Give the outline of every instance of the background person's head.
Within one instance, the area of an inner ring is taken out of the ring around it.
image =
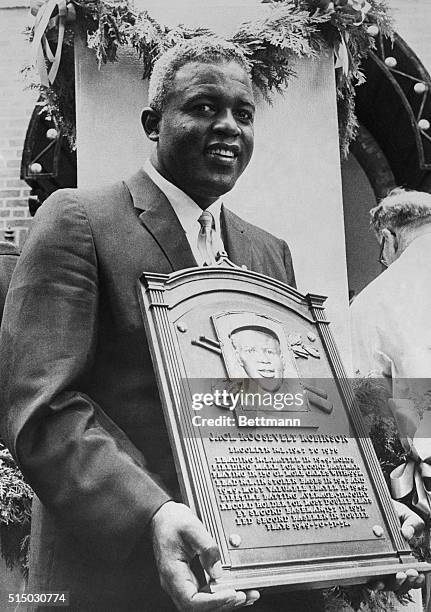
[[[381,246],[380,262],[386,267],[395,261],[415,238],[423,234],[431,232],[431,194],[424,192],[396,188],[375,207],[370,211],[371,223]]]
[[[254,141],[253,126],[255,106],[249,65],[242,51],[232,43],[213,37],[197,37],[180,43],[165,53],[155,63],[149,86],[149,107],[142,112],[142,121],[146,134],[157,146],[152,160],[157,170],[167,179],[185,192],[201,207],[205,208],[233,187],[249,162],[252,154]]]
[[[229,336],[236,353],[238,360],[248,377],[256,381],[263,389],[273,392],[277,391],[280,387],[282,383],[284,371],[284,363],[279,340],[276,334],[271,330],[267,328],[258,326],[243,326],[232,331]]]

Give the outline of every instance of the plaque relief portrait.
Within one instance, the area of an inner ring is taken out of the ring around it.
[[[284,328],[280,322],[266,315],[248,311],[231,311],[211,316],[218,337],[223,361],[230,380],[242,380],[237,384],[250,394],[260,394],[262,402],[243,405],[243,409],[252,410],[285,410],[304,411],[309,409],[293,352]],[[294,400],[295,396],[302,398],[298,405]],[[284,403],[279,399],[284,397]],[[286,401],[291,397],[291,402]]]

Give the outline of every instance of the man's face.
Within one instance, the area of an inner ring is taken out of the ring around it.
[[[255,107],[252,86],[248,74],[235,62],[205,64],[194,62],[181,67],[176,74],[158,125],[157,154],[156,167],[163,176],[185,192],[204,209],[222,195],[232,189],[249,162],[252,154],[254,141],[253,124]]]
[[[248,377],[255,380],[264,389],[268,391],[274,392],[278,390],[282,382],[284,365],[279,343],[273,336],[262,331],[249,329],[251,330],[241,330],[232,334],[231,339],[239,360]]]

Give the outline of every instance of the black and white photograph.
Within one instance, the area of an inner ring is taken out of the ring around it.
[[[73,612],[227,612],[249,606],[258,612],[431,612],[431,348],[428,246],[431,242],[431,9],[427,0],[0,0],[0,610],[17,612],[55,609]],[[236,379],[246,379],[254,394],[280,395],[281,390],[304,391],[303,418],[239,424],[230,407],[238,398],[214,400],[210,389],[231,389]],[[199,402],[222,420],[191,421],[197,401],[187,389],[200,389]]]

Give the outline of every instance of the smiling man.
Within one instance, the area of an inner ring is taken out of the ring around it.
[[[161,175],[188,195],[201,209],[205,209],[216,201],[219,196],[231,190],[249,162],[252,154],[254,141],[253,128],[255,109],[254,95],[246,61],[235,48],[231,49],[231,59],[226,58],[220,63],[213,63],[218,58],[214,51],[205,53],[205,40],[201,42],[203,53],[198,61],[192,59],[184,64],[185,58],[180,49],[164,56],[156,65],[152,76],[149,94],[150,107],[144,110],[142,118],[144,128],[149,138],[157,143],[157,148],[152,158],[152,164]]]
[[[201,523],[179,500],[178,484],[137,296],[137,282],[143,271],[166,273],[215,261],[218,252],[226,251],[233,262],[293,285],[294,277],[288,245],[244,221],[222,206],[221,197],[233,187],[252,157],[255,103],[247,60],[235,46],[215,39],[199,38],[174,47],[156,63],[150,83],[149,104],[141,116],[146,135],[155,143],[152,158],[132,178],[109,187],[92,190],[59,190],[39,210],[15,272],[5,308],[1,340],[2,419],[1,431],[38,498],[33,511],[29,592],[70,592],[70,610],[112,612],[158,610],[229,610],[258,599],[258,592],[222,591],[216,594],[200,593],[190,564],[196,554],[212,578],[220,576],[219,550]]]
[[[41,206],[14,273],[5,307],[0,344],[1,430],[26,478],[36,492],[32,523],[29,592],[70,593],[70,610],[82,612],[169,612],[173,610],[226,611],[256,601],[259,593],[228,590],[214,594],[201,592],[192,567],[196,556],[213,579],[221,574],[217,545],[191,510],[179,502],[178,484],[138,300],[137,282],[143,271],[164,273],[214,262],[219,251],[226,251],[233,262],[289,284],[295,284],[289,249],[284,242],[247,223],[223,207],[220,198],[233,187],[248,164],[253,150],[254,97],[246,58],[233,45],[201,37],[174,47],[156,63],[150,85],[149,106],[142,114],[144,130],[156,146],[151,160],[130,179],[103,189],[57,191]],[[319,597],[288,594],[280,604],[257,602],[267,610],[320,611]]]

